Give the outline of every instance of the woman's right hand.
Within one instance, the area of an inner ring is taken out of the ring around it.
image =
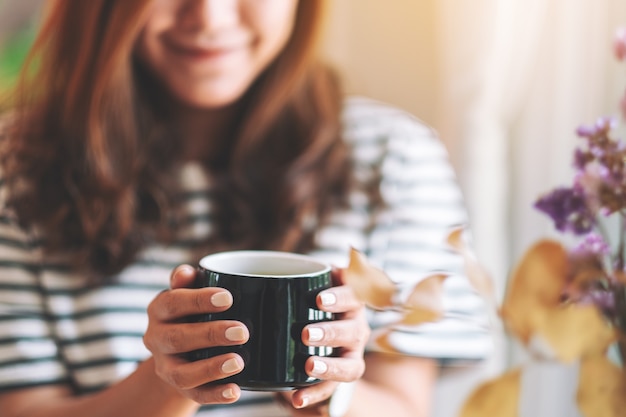
[[[171,289],[161,292],[150,304],[148,308],[149,326],[144,336],[144,345],[152,352],[157,376],[187,397],[201,404],[232,403],[240,397],[240,389],[235,383],[221,384],[206,384],[241,372],[244,364],[243,359],[234,352],[193,362],[188,361],[184,354],[193,350],[210,347],[239,345],[245,343],[249,337],[249,331],[243,323],[235,321],[187,322],[188,316],[225,311],[232,305],[232,295],[225,289],[213,287],[195,289],[191,288],[196,272],[191,265],[181,265],[173,270],[171,280]]]

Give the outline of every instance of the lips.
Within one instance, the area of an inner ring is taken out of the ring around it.
[[[237,49],[233,47],[214,47],[208,48],[194,47],[174,45],[169,45],[169,49],[176,54],[184,56],[191,58],[202,59],[206,59],[218,57],[229,53]]]
[[[169,51],[178,56],[194,60],[209,60],[222,58],[239,51],[241,51],[247,47],[247,43],[243,42],[213,42],[210,44],[197,45],[199,44],[188,44],[171,41],[164,41],[165,44]]]

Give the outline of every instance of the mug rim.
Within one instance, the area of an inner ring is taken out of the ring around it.
[[[304,278],[308,278],[322,275],[331,271],[331,267],[328,263],[309,255],[282,251],[260,250],[234,250],[228,251],[218,252],[203,256],[199,262],[200,268],[204,270],[227,275],[236,276],[283,279],[288,278],[293,279]],[[258,274],[228,270],[206,264],[211,261],[216,262],[239,257],[254,258],[275,258],[279,259],[304,261],[312,265],[316,265],[319,269],[310,272],[293,274]]]

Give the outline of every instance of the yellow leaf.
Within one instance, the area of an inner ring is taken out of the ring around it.
[[[528,312],[543,314],[542,310],[553,308],[559,305],[567,277],[568,269],[568,260],[567,253],[564,247],[556,241],[548,240],[541,240],[529,248],[514,271],[500,312],[509,330],[525,343],[527,344],[537,324],[533,323],[535,317]]]
[[[579,376],[579,383],[577,395],[577,402],[580,410],[585,417],[623,417],[626,413],[626,375],[624,371],[609,361],[606,357],[598,355],[598,356],[589,357],[582,360]]]
[[[562,291],[565,285],[569,268],[567,251],[560,243],[550,240],[541,240],[529,248],[516,268],[513,273],[509,291],[505,300],[511,301],[517,298],[530,296],[546,306],[554,306],[560,304]]]
[[[553,350],[559,360],[568,362],[591,355],[602,355],[616,339],[615,331],[602,316],[595,306],[589,305],[568,305],[545,311],[545,314],[536,315],[536,333],[541,335]]]
[[[588,256],[574,256],[570,257],[570,268],[572,272],[570,280],[577,287],[583,288],[592,282],[604,279],[606,275],[601,261],[596,255],[590,255]]]
[[[520,393],[521,379],[521,369],[515,369],[505,373],[494,379],[486,382],[479,386],[470,396],[463,406],[459,417],[517,417]]]
[[[342,275],[346,284],[352,288],[359,299],[369,306],[375,309],[384,309],[393,305],[392,299],[396,289],[395,285],[383,271],[369,264],[365,256],[353,247],[350,252],[350,261],[348,267],[342,271]]]
[[[626,273],[623,271],[615,271],[614,275],[617,281],[623,284],[626,284]]]
[[[434,322],[440,320],[442,316],[442,313],[417,307],[407,311],[400,323],[407,325],[417,325],[429,322]]]
[[[464,227],[457,227],[450,232],[447,239],[448,244],[454,249],[463,257],[465,273],[473,288],[486,299],[494,304],[496,303],[495,298],[495,293],[493,281],[491,277],[484,267],[479,263],[473,251],[466,242],[463,237],[464,231]]]
[[[405,315],[402,324],[413,325],[429,322],[436,321],[442,317],[444,311],[443,302],[443,282],[449,276],[442,274],[436,274],[425,278],[417,284],[404,305]]]
[[[394,347],[389,340],[390,333],[391,332],[387,331],[374,338],[374,343],[380,352],[391,354],[400,354],[399,350]]]

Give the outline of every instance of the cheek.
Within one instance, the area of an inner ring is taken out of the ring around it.
[[[278,55],[285,45],[292,34],[297,8],[297,1],[293,0],[254,0],[256,7],[251,7],[248,11],[245,16],[246,23],[256,34],[259,40],[259,52],[265,55],[270,59]]]

